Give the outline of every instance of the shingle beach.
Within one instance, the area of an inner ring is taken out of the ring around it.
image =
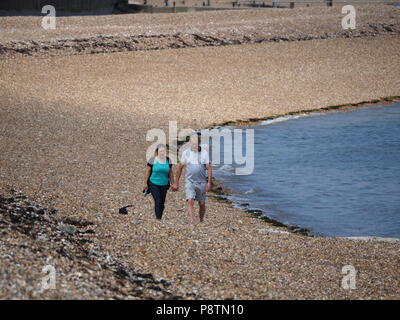
[[[154,220],[152,198],[142,196],[148,130],[154,128],[168,129],[169,121],[176,121],[179,129],[188,128],[199,129],[226,122],[281,115],[293,112],[388,98],[396,100],[400,95],[400,8],[386,5],[359,6],[358,27],[351,31],[341,30],[341,6],[286,9],[201,12],[173,14],[137,14],[90,17],[60,17],[56,31],[46,31],[40,28],[40,17],[0,17],[0,298],[33,299],[152,299],[400,299],[400,241],[370,241],[305,236],[271,224],[208,193],[206,222],[192,226],[187,219],[183,189],[168,193],[165,216],[161,222]],[[50,263],[57,271],[57,289],[40,291],[42,268]],[[356,290],[342,289],[342,267],[352,264],[358,272]],[[118,208],[132,204],[127,215],[119,215]]]

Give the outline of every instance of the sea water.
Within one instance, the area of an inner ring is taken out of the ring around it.
[[[262,210],[265,215],[283,223],[307,228],[313,233],[328,236],[375,236],[400,238],[400,103],[389,105],[374,106],[347,111],[316,113],[278,118],[273,120],[265,121],[260,125],[254,127],[254,171],[251,175],[234,175],[234,164],[215,167],[215,176],[222,181],[224,186],[232,189],[232,195],[228,197],[237,205],[245,205],[249,208]]]

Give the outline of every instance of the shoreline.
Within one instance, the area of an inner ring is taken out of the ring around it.
[[[353,110],[359,108],[368,107],[376,105],[382,105],[400,102],[400,96],[390,96],[388,97],[384,97],[367,101],[363,101],[358,103],[347,103],[339,105],[335,105],[319,108],[302,110],[289,112],[281,114],[278,114],[266,117],[251,118],[242,120],[234,120],[228,121],[218,124],[214,124],[204,129],[210,129],[218,127],[231,126],[243,127],[248,126],[253,126],[260,125],[261,122],[267,120],[272,120],[277,118],[282,117],[301,114],[307,114],[317,112],[325,112],[344,111]]]
[[[269,217],[267,212],[260,209],[255,209],[245,208],[249,206],[248,203],[233,205],[234,201],[230,200],[228,197],[232,195],[234,191],[232,189],[223,186],[224,182],[220,179],[213,179],[213,186],[211,192],[214,199],[223,202],[232,207],[240,209],[254,217],[263,221],[274,227],[282,228],[288,232],[300,234],[304,236],[311,237],[350,239],[361,241],[367,241],[375,239],[378,241],[400,241],[400,238],[365,236],[356,237],[352,236],[348,237],[335,237],[325,236],[312,231],[306,227],[292,224],[285,224],[276,219]],[[228,127],[239,127],[256,126],[261,125],[261,122],[267,120],[272,120],[281,117],[290,116],[300,114],[308,114],[316,112],[323,113],[333,112],[337,111],[344,112],[361,108],[367,108],[372,106],[392,104],[393,103],[400,102],[400,96],[391,96],[372,100],[370,101],[364,101],[357,103],[349,103],[340,105],[336,105],[313,109],[303,110],[270,116],[269,117],[253,118],[246,120],[242,120],[228,121],[221,124],[216,124],[205,129]]]

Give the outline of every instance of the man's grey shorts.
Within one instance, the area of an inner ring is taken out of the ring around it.
[[[186,199],[193,199],[201,203],[205,203],[206,193],[206,188],[207,182],[199,182],[185,181],[185,187]]]

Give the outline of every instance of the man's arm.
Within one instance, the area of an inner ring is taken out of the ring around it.
[[[206,166],[208,174],[208,178],[207,189],[206,187],[207,192],[211,191],[212,185],[212,167],[210,163],[206,164]]]

